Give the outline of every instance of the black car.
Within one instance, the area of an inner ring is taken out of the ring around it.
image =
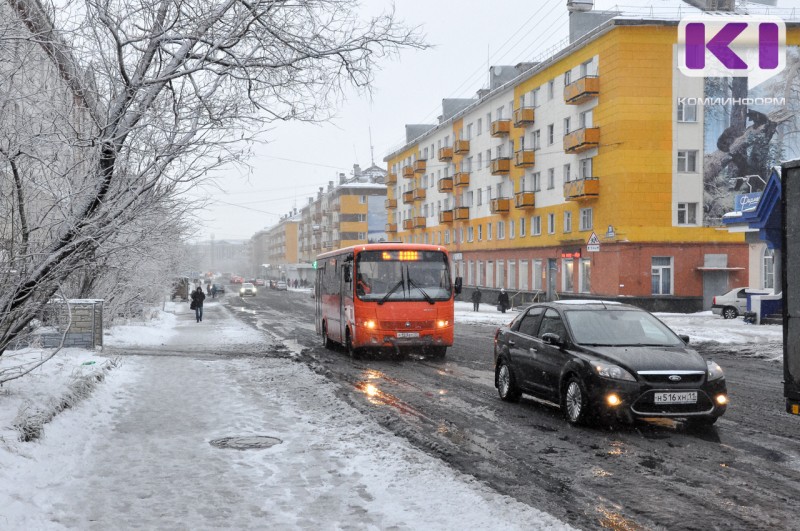
[[[224,294],[225,292],[225,285],[223,284],[216,283],[212,285],[212,290],[216,289],[216,293],[219,294]]]
[[[690,424],[710,426],[725,412],[727,403],[726,383],[722,369],[714,361],[707,361],[687,345],[689,338],[677,335],[653,315],[639,308],[621,303],[597,301],[561,301],[531,305],[509,324],[497,330],[494,343],[495,384],[502,400],[516,402],[524,392],[559,404],[567,421],[575,425],[616,417],[627,419],[659,417],[683,418]]]

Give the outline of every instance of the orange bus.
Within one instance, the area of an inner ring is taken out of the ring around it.
[[[322,254],[317,257],[315,293],[316,307],[316,329],[327,349],[334,342],[342,345],[353,358],[368,350],[390,349],[401,355],[416,349],[435,357],[445,357],[446,349],[453,344],[454,314],[454,296],[461,291],[461,277],[451,282],[449,255],[444,247],[433,245],[390,243],[358,245]]]

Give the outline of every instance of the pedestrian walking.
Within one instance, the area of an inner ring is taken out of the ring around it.
[[[501,288],[500,294],[498,296],[498,309],[504,314],[510,307],[509,297],[504,288]]]
[[[473,311],[479,311],[479,306],[481,301],[482,295],[481,291],[480,291],[479,287],[476,287],[472,294],[471,299],[473,303]]]
[[[214,299],[216,298],[217,290],[216,284],[211,285],[211,289],[212,299]]]
[[[195,309],[196,320],[198,323],[202,321],[203,313],[203,302],[205,298],[205,295],[203,291],[202,286],[198,286],[196,290],[192,293],[191,298],[192,300],[190,308]]]

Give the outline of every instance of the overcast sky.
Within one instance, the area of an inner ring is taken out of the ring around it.
[[[468,2],[453,0],[396,0],[396,13],[408,25],[421,27],[433,49],[405,51],[391,62],[384,62],[376,77],[371,98],[352,91],[330,123],[319,124],[281,123],[265,133],[266,143],[257,148],[257,156],[250,161],[252,171],[248,173],[237,170],[222,172],[218,182],[224,192],[213,191],[209,206],[200,213],[204,223],[195,237],[200,240],[249,239],[256,231],[273,225],[294,207],[301,208],[318,188],[338,179],[338,173],[351,174],[354,162],[365,168],[374,162],[384,168],[383,157],[404,143],[404,126],[408,123],[435,123],[441,111],[441,99],[452,97],[473,97],[478,89],[488,85],[488,65],[512,65],[539,57],[553,47],[562,47],[568,36],[568,15],[565,0],[497,0],[493,2]],[[679,0],[595,0],[596,9],[631,6],[652,6],[656,13],[677,15],[677,5],[687,6]],[[779,0],[778,7],[800,7],[800,0]],[[391,1],[368,0],[369,9],[377,9],[381,3],[390,9]]]

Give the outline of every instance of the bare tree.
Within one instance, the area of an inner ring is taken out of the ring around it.
[[[419,31],[407,28],[390,12],[364,20],[359,17],[359,5],[351,0],[224,0],[87,0],[45,8],[36,0],[9,0],[9,4],[28,30],[28,39],[47,53],[73,98],[64,105],[49,107],[38,116],[55,145],[39,146],[34,118],[21,125],[28,144],[10,138],[0,154],[24,194],[12,206],[13,218],[19,220],[11,239],[16,252],[0,294],[0,354],[16,338],[58,288],[72,276],[90,271],[91,264],[112,260],[119,249],[138,241],[129,230],[159,208],[168,208],[177,195],[205,179],[216,168],[246,160],[251,139],[270,122],[289,120],[317,121],[327,119],[348,85],[368,89],[379,61],[406,47],[425,48]],[[36,193],[36,179],[46,184],[47,196]],[[37,213],[30,220],[29,206]],[[62,149],[67,154],[53,158]]]

